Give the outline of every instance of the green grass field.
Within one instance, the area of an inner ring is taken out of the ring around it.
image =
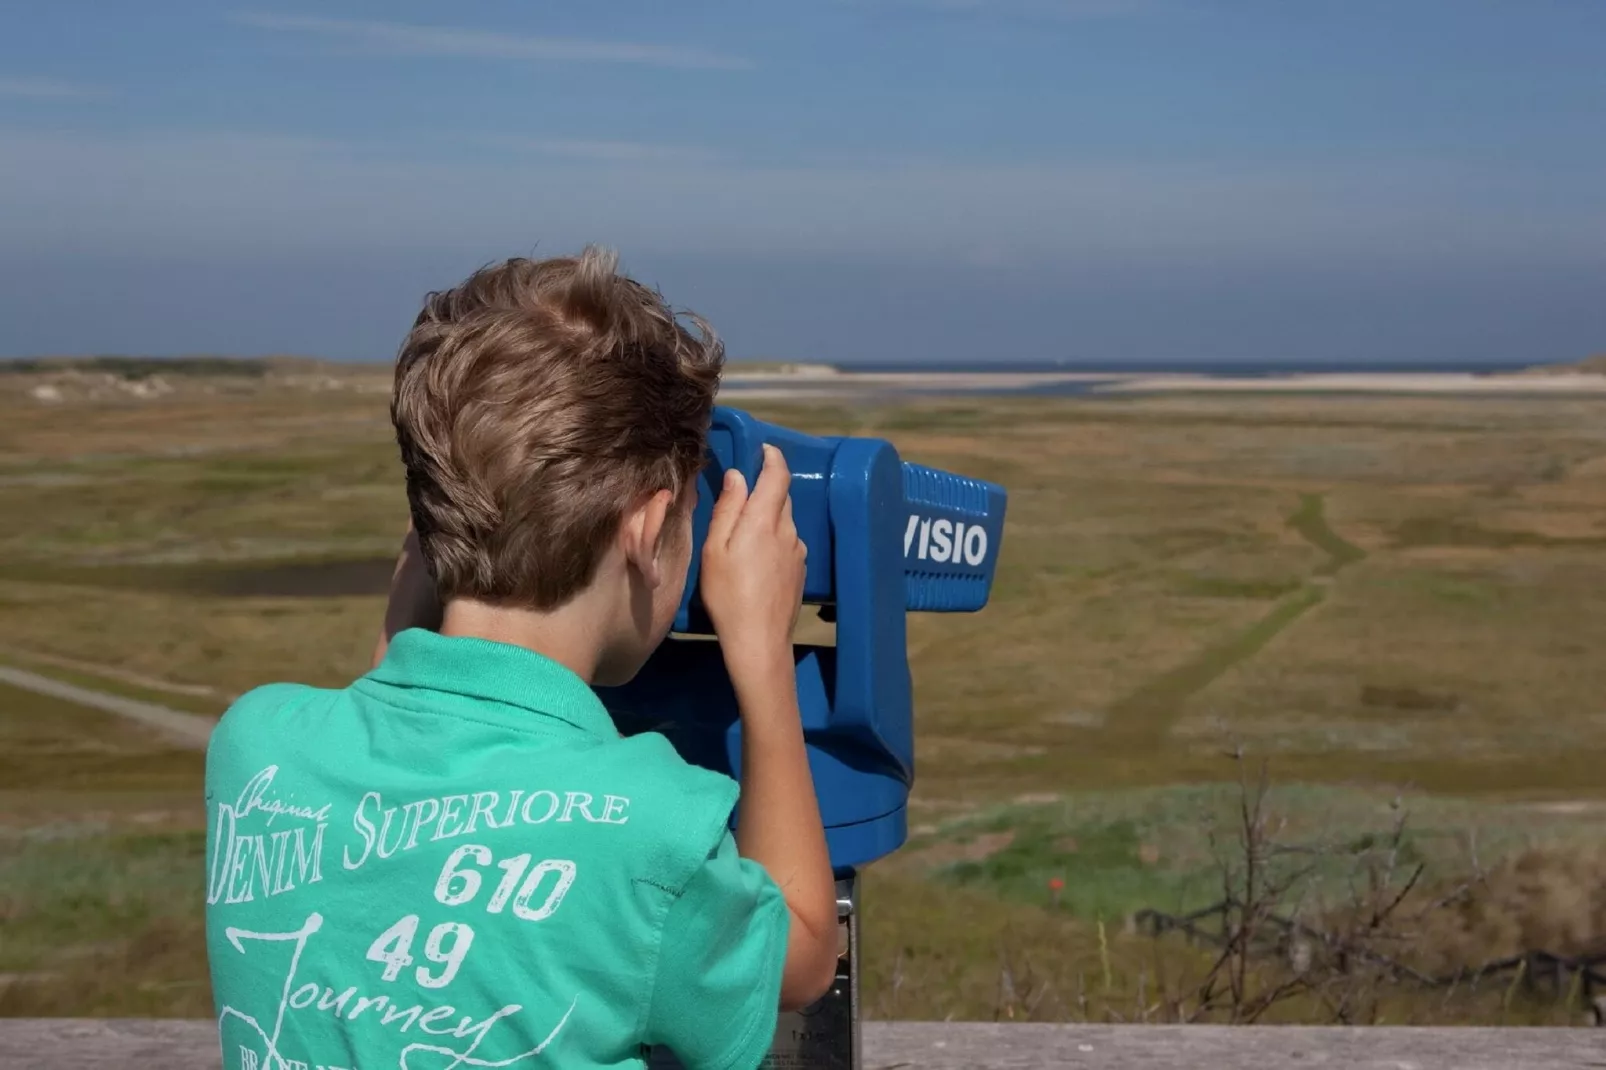
[[[1422,960],[1450,968],[1537,947],[1568,955],[1606,947],[1606,860],[1597,848],[1606,812],[1606,660],[1591,655],[1606,626],[1606,402],[1559,398],[1179,397],[752,403],[761,416],[811,431],[887,436],[907,458],[1002,482],[1010,491],[1009,519],[992,603],[982,614],[912,617],[909,644],[917,698],[918,766],[910,845],[866,875],[866,1008],[881,1016],[1155,1019],[1175,1014],[1211,958],[1207,950],[1127,931],[1136,909],[1188,910],[1220,898],[1222,857],[1233,857],[1234,747],[1269,762],[1278,835],[1286,843],[1351,843],[1388,832],[1398,795],[1410,816],[1402,850],[1435,889],[1480,876],[1469,893],[1415,931]],[[382,388],[313,388],[292,378],[193,375],[164,397],[35,402],[22,375],[0,384],[0,513],[17,520],[0,528],[0,662],[176,708],[215,714],[239,691],[275,678],[339,685],[363,669],[382,607],[381,587],[406,517]],[[206,1014],[210,1007],[200,942],[201,761],[107,715],[0,688],[0,1013]],[[1387,991],[1375,1013],[1391,1021],[1573,1021],[1556,999],[1488,986],[1473,993]],[[1336,859],[1311,874],[1308,911],[1341,911],[1353,875]],[[1280,1016],[1325,1021],[1332,1008],[1313,996],[1283,1005]]]

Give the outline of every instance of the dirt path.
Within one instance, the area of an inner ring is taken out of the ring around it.
[[[0,666],[0,681],[8,685],[137,721],[154,729],[175,742],[197,749],[204,749],[216,722],[209,718],[66,683],[35,673],[7,666]]]
[[[119,682],[150,691],[168,692],[172,694],[229,701],[237,698],[209,685],[180,683],[131,671],[113,666],[0,643],[0,658],[48,666]]]
[[[1335,532],[1325,517],[1325,495],[1303,494],[1297,511],[1288,519],[1288,526],[1328,557],[1304,584],[1276,602],[1262,618],[1221,642],[1209,647],[1185,662],[1149,681],[1109,707],[1108,732],[1128,741],[1158,746],[1176,721],[1186,700],[1235,666],[1249,659],[1304,615],[1325,601],[1326,587],[1311,580],[1329,580],[1345,568],[1365,558],[1367,553]]]

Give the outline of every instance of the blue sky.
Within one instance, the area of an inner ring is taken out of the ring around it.
[[[12,11],[0,40],[0,352],[304,352],[344,358],[389,359],[423,295],[489,260],[598,242],[621,249],[628,269],[714,321],[735,356],[838,360],[1315,361],[1551,361],[1606,350],[1606,6],[1596,0],[669,0],[229,3],[56,1]]]

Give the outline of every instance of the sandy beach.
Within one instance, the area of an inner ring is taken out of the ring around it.
[[[1374,373],[1358,372],[1256,377],[1169,375],[1139,375],[1100,385],[1099,392],[1127,393],[1134,392],[1289,392],[1419,394],[1606,394],[1606,376],[1583,373],[1543,375],[1482,375],[1470,373]]]

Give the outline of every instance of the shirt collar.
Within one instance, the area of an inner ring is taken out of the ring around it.
[[[606,709],[590,686],[570,669],[527,648],[474,637],[447,636],[414,627],[393,636],[382,662],[364,678],[395,687],[435,691],[500,704],[540,716],[558,719],[583,732],[603,738],[618,738],[619,733]]]

